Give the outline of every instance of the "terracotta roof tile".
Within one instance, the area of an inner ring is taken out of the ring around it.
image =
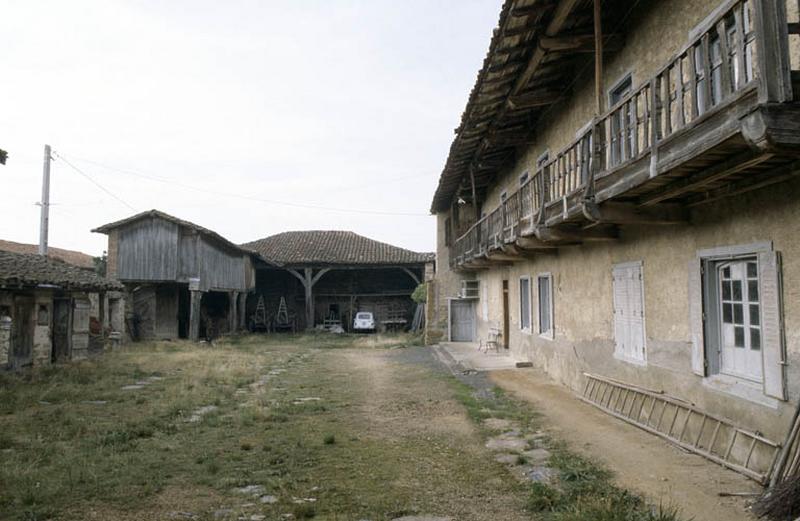
[[[48,256],[52,259],[61,261],[81,268],[94,270],[93,256],[77,251],[70,250],[52,247],[48,247]],[[33,254],[38,254],[38,244],[29,244],[13,242],[13,241],[0,240],[0,251],[7,251],[16,253]]]
[[[63,289],[72,290],[87,290],[122,289],[122,285],[115,281],[101,277],[90,271],[59,261],[32,254],[28,254],[0,251],[0,288],[33,287],[40,285],[53,285]]]
[[[418,264],[432,261],[435,255],[431,253],[418,253],[365,237],[349,231],[291,231],[281,233],[241,245],[245,248],[254,250],[267,260],[280,265],[305,265],[318,264],[329,265],[333,264],[344,265],[390,265]]]

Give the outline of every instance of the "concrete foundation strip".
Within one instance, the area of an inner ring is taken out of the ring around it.
[[[614,416],[671,442],[680,447],[740,473],[763,484],[767,484],[780,449],[779,444],[753,432],[738,427],[731,421],[714,416],[697,408],[686,402],[657,391],[653,391],[606,377],[585,373],[586,383],[580,399]],[[770,461],[767,467],[756,468],[753,462],[753,453],[765,453]]]

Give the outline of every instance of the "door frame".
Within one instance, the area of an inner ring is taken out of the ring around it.
[[[452,342],[452,305],[453,301],[464,302],[471,303],[474,312],[474,300],[470,299],[465,299],[454,297],[448,297],[447,300],[448,305],[447,320],[447,336],[448,342]],[[477,335],[477,322],[476,317],[473,317],[472,324],[472,342],[475,342]]]
[[[20,295],[15,295],[13,302],[13,311],[12,338],[10,353],[11,366],[16,369],[34,364],[33,363],[33,357],[34,341],[36,322],[34,315],[36,311],[36,300],[34,296]],[[29,329],[28,333],[30,342],[27,359],[20,363],[20,359],[17,355],[17,348],[20,337],[18,330],[22,323],[21,316],[19,309],[21,304],[30,306],[30,311],[28,314],[28,321]]]
[[[57,362],[56,353],[56,308],[59,303],[64,303],[67,307],[67,317],[66,346],[66,356],[65,360],[70,360],[72,357],[72,335],[73,309],[74,303],[72,297],[65,296],[54,297],[52,303],[51,326],[50,330],[51,352],[51,362]]]

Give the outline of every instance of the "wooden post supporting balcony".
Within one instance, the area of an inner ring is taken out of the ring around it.
[[[754,25],[756,38],[758,59],[759,103],[773,102],[778,103],[792,101],[791,66],[790,61],[786,7],[784,0],[754,0]]]
[[[603,51],[601,9],[601,4],[602,0],[594,0],[594,31],[595,53],[595,84],[596,106],[596,115],[598,116],[603,113],[603,109],[604,105],[603,100]]]

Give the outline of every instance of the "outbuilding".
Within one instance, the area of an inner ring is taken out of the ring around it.
[[[84,359],[93,348],[101,350],[106,340],[121,324],[120,283],[103,278],[90,271],[56,260],[38,255],[16,253],[0,250],[0,366],[16,369],[27,366],[42,366],[56,361]],[[92,298],[99,302],[99,316],[92,316]]]
[[[130,338],[134,340],[145,339],[210,338],[238,330],[244,323],[244,308],[247,293],[254,288],[254,267],[257,255],[233,243],[211,230],[156,210],[150,210],[119,221],[104,225],[92,231],[108,235],[107,276],[125,285],[127,306],[126,329]]]
[[[321,326],[329,328],[340,327],[348,332],[351,328],[354,314],[360,311],[373,313],[377,329],[404,329],[411,322],[413,311],[412,292],[423,280],[426,264],[433,264],[434,255],[430,253],[419,253],[368,238],[349,231],[291,231],[277,234],[242,245],[245,249],[254,251],[270,263],[257,266],[255,290],[248,300],[247,311],[251,328],[271,330],[281,329],[302,330]]]

